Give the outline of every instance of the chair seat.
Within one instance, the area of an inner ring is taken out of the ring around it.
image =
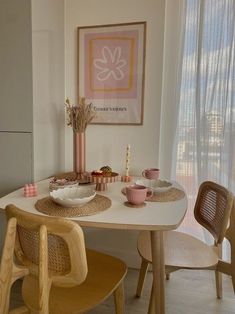
[[[122,261],[114,257],[105,254],[90,250],[87,250],[88,274],[85,281],[78,286],[70,288],[51,287],[49,305],[50,314],[69,314],[82,313],[94,307],[106,299],[120,284],[127,272],[127,267]],[[38,300],[37,298],[38,294],[38,282],[36,277],[28,276],[24,279],[22,292],[25,303],[31,310],[37,308]]]
[[[165,263],[166,267],[170,267],[190,269],[201,269],[212,268],[217,264],[218,260],[218,256],[215,251],[214,248],[206,244],[200,240],[190,235],[181,232],[175,231],[169,231],[165,233],[164,243],[165,253]],[[138,250],[142,258],[143,258],[149,262],[152,262],[150,242],[150,233],[146,231],[140,233],[138,240]]]

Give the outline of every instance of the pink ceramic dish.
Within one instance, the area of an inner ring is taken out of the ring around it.
[[[157,168],[150,168],[143,170],[142,174],[143,176],[144,177],[148,179],[155,179],[155,180],[159,178],[160,172],[161,171]]]
[[[144,203],[144,201],[149,199],[152,195],[152,193],[151,191],[149,196],[147,196],[148,190],[145,186],[134,184],[136,185],[131,185],[126,187],[126,196],[129,203],[135,205],[139,205],[143,203]]]

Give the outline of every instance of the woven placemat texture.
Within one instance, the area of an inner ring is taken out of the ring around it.
[[[165,192],[155,192],[153,196],[149,199],[148,200],[148,201],[153,202],[166,202],[179,200],[185,197],[185,192],[181,190],[174,187],[171,188],[171,189]]]
[[[171,189],[165,192],[154,192],[153,196],[149,199],[145,201],[156,202],[166,202],[179,200],[185,197],[185,192],[181,190],[174,187],[171,188]],[[124,188],[120,191],[125,195],[126,195],[126,188]]]
[[[95,198],[89,202],[80,207],[64,207],[58,204],[57,204],[52,200],[50,196],[41,199],[36,202],[35,207],[38,211],[51,216],[70,217],[87,216],[99,213],[107,209],[111,206],[112,203],[110,199],[104,196],[97,194],[96,194]]]
[[[70,181],[73,181],[78,179],[78,174],[75,172],[66,172],[68,173],[63,173],[57,174],[53,177],[56,179],[66,179]]]

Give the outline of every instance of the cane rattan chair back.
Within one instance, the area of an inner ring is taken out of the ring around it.
[[[58,286],[72,286],[79,284],[85,280],[87,273],[87,266],[85,246],[83,232],[79,225],[72,223],[71,221],[53,217],[49,218],[24,212],[16,207],[11,205],[6,207],[6,212],[8,219],[15,217],[17,220],[17,228],[15,248],[15,254],[20,262],[28,267],[29,271],[32,275],[38,275],[39,264],[40,240],[40,235],[42,238],[42,232],[41,227],[45,226],[47,232],[48,254],[48,274],[52,281],[53,285]]]
[[[211,181],[207,181],[202,183],[199,189],[197,199],[195,204],[194,213],[195,218],[198,222],[201,225],[205,228],[211,233],[214,238],[216,245],[221,244],[224,238],[228,225],[228,221],[230,216],[233,200],[233,195],[225,188]]]

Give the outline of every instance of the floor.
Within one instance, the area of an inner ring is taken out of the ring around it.
[[[178,271],[178,272],[171,274],[170,280],[166,282],[166,314],[235,314],[235,296],[233,293],[232,284],[230,278],[226,274],[223,278],[223,291],[224,295],[222,301],[215,298],[214,275],[212,271]],[[125,294],[126,298],[125,311],[126,314],[142,314],[147,313],[148,305],[148,300],[150,292],[151,282],[151,273],[148,274],[142,298],[134,298],[138,274],[137,270],[130,269],[125,280]],[[91,314],[110,314],[114,313],[113,299],[111,296],[106,302],[89,312]],[[16,282],[12,290],[11,307],[23,304],[20,295],[20,282]]]

